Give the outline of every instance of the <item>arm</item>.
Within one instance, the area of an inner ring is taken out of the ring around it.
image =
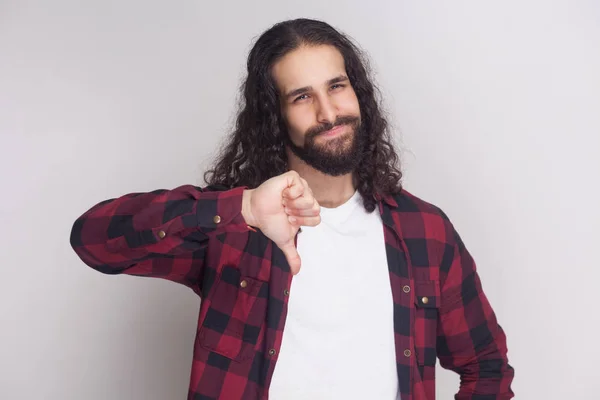
[[[460,374],[461,383],[459,392],[455,395],[455,400],[467,400],[490,399],[505,400],[515,397],[510,387],[514,376],[514,370],[508,363],[506,337],[484,292],[477,272],[475,263],[452,224],[446,220],[446,232],[447,242],[440,271],[442,280],[440,314],[438,324],[437,352],[440,363],[443,368],[452,370]]]
[[[132,193],[101,202],[87,211],[74,222],[70,237],[71,246],[83,262],[95,270],[107,274],[126,274],[140,276],[158,277],[184,284],[200,294],[201,280],[204,273],[205,255],[210,238],[229,232],[244,232],[249,229],[242,214],[242,200],[244,196],[244,188],[237,188],[225,191],[213,191],[186,184],[172,190],[158,190],[146,193]]]

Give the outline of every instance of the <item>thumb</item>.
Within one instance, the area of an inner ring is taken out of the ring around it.
[[[285,186],[282,191],[282,196],[292,200],[297,198],[303,195],[305,189],[302,183],[298,174],[294,172],[289,172],[291,173],[286,174],[282,182]]]
[[[301,260],[296,248],[293,240],[291,240],[284,244],[278,246],[282,251],[286,258],[290,267],[292,275],[296,275],[299,271],[301,264]]]

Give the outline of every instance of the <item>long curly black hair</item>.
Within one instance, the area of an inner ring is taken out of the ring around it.
[[[255,188],[268,179],[288,171],[287,156],[285,149],[287,130],[281,114],[279,94],[271,73],[273,65],[286,54],[303,45],[331,45],[337,48],[343,56],[348,77],[358,98],[363,128],[368,136],[361,163],[353,172],[354,184],[361,195],[366,210],[371,213],[376,207],[375,193],[382,195],[397,193],[402,191],[400,161],[390,136],[389,127],[379,104],[380,92],[370,79],[367,59],[351,40],[325,22],[308,19],[295,19],[277,23],[259,37],[249,54],[247,62],[247,76],[241,88],[240,110],[236,120],[235,128],[222,147],[213,167],[204,173],[204,179],[209,185],[230,188],[241,186]]]

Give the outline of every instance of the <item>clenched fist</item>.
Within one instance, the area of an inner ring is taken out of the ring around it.
[[[317,226],[320,222],[320,207],[306,181],[295,171],[291,171],[269,179],[255,189],[244,191],[243,197],[242,214],[247,224],[258,228],[282,250],[290,266],[292,274],[297,274],[300,268],[301,261],[295,245],[294,240],[300,226]]]

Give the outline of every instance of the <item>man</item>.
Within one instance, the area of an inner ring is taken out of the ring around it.
[[[165,278],[188,286],[202,298],[188,399],[202,399],[351,399],[404,400],[435,399],[435,361],[461,375],[461,385],[455,399],[512,399],[513,368],[508,364],[505,335],[482,289],[473,260],[445,213],[401,188],[398,159],[360,52],[350,40],[323,22],[301,19],[276,24],[259,38],[249,54],[243,104],[234,131],[214,167],[206,173],[207,187],[187,185],[175,189],[129,194],[97,204],[75,221],[70,242],[82,261],[100,272]]]

